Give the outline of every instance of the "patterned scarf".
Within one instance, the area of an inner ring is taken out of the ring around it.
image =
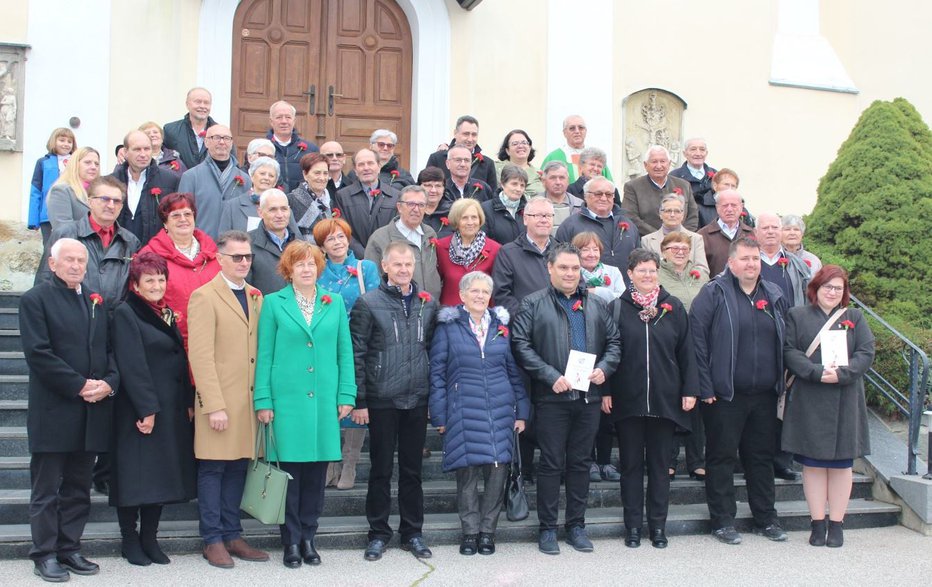
[[[603,264],[600,261],[591,272],[581,266],[581,281],[588,287],[605,287],[605,277]]]
[[[322,194],[318,197],[313,194],[308,186],[307,182],[303,182],[300,186],[291,192],[297,202],[306,208],[304,212],[297,222],[298,227],[302,229],[302,233],[307,233],[319,218],[329,218],[332,216],[331,209],[331,199],[328,191],[325,189]]]
[[[516,200],[511,200],[503,191],[499,193],[499,197],[500,201],[513,218],[515,217],[518,210],[523,200],[523,197]]]
[[[641,294],[632,284],[630,291],[633,301],[643,308],[639,313],[639,318],[645,323],[655,317],[657,313],[656,305],[659,293],[659,286],[654,288],[649,294]]]
[[[459,231],[455,231],[452,236],[449,249],[449,255],[451,262],[459,266],[468,267],[476,263],[478,258],[486,243],[486,236],[484,232],[480,230],[469,247],[464,249],[461,237]]]

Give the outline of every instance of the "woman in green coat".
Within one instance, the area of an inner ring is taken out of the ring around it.
[[[297,568],[303,563],[317,565],[321,560],[313,542],[322,510],[328,462],[339,460],[341,455],[339,420],[349,414],[355,404],[356,391],[352,346],[344,303],[341,296],[316,288],[317,277],[325,265],[324,256],[319,248],[305,241],[294,241],[285,248],[279,263],[279,271],[289,284],[277,292],[266,295],[259,324],[254,404],[258,419],[265,424],[274,423],[275,443],[267,449],[267,458],[281,463],[281,468],[291,474],[286,500],[285,522],[280,528],[284,551],[283,562],[286,567]]]

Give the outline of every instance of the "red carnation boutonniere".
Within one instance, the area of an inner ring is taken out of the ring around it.
[[[742,210],[740,214],[740,217],[742,220],[747,218],[748,216],[748,214],[746,210]]]
[[[852,321],[848,320],[843,320],[845,321],[840,322],[840,326],[846,331],[854,328],[856,326],[855,325]]]
[[[153,187],[150,191],[151,195],[156,199],[157,203],[160,203],[160,199],[159,196],[161,195],[162,191],[161,189],[157,187]]]
[[[473,161],[473,164],[477,163],[475,162],[481,163],[484,161],[484,157],[481,152],[477,152]]]
[[[342,214],[341,210],[338,208],[333,208],[332,211],[332,217],[335,218],[339,218],[343,215]]]
[[[234,183],[238,186],[242,186],[246,183],[243,177],[237,174],[234,178]]]
[[[257,305],[258,301],[262,296],[261,291],[255,288],[251,288],[249,291],[249,295],[253,301],[253,310],[257,312]]]
[[[707,173],[707,177],[710,179],[714,178],[715,174],[715,172],[713,171],[708,171]]]
[[[479,182],[475,182],[473,185],[474,190],[471,197],[475,197],[482,188],[483,186]]]
[[[654,323],[656,326],[662,318],[668,313],[672,312],[673,308],[671,304],[667,303],[663,303],[659,306],[661,310],[660,315]]]
[[[297,144],[297,146],[298,150],[302,151],[306,151],[308,147],[307,143],[303,141],[302,141]]]
[[[206,129],[201,131],[198,134],[198,136],[202,138],[206,137]]]
[[[445,216],[440,218],[440,222],[442,226],[449,226],[450,222],[448,217]]]
[[[694,269],[690,271],[689,275],[695,280],[696,280],[700,279],[701,275],[701,274],[698,270]]]
[[[607,275],[603,275],[603,285],[607,287],[611,285],[611,278]]]
[[[390,173],[391,178],[390,183],[390,185],[398,178],[400,174],[398,170],[391,170]]]
[[[810,268],[812,267],[812,263],[811,260],[807,259],[804,259],[804,263]]]
[[[370,197],[374,198],[380,195],[381,194],[381,190],[379,189],[374,189],[369,193]]]
[[[174,171],[179,171],[180,169],[180,165],[177,160],[172,160],[169,164],[171,169]]]
[[[359,276],[358,275],[358,271],[356,267],[352,266],[347,266],[346,269],[349,275],[355,277]]]
[[[92,304],[92,320],[95,316],[95,312],[96,306],[103,304],[103,299],[101,295],[97,293],[92,293],[89,297]]]
[[[332,303],[332,299],[330,295],[325,294],[321,296],[321,302],[325,305],[329,305]]]
[[[773,319],[773,316],[767,308],[769,304],[768,300],[762,299],[755,302],[755,309],[762,311]]]
[[[618,223],[618,227],[623,235],[630,227],[629,223],[623,221]]]
[[[785,257],[780,257],[777,262],[777,263],[781,268],[784,275],[785,275],[787,265],[789,264],[789,259]]]
[[[430,247],[433,248],[437,248],[435,247],[439,244],[439,240],[436,238],[431,238],[429,241]]]
[[[682,188],[678,187],[674,187],[672,192],[678,195],[682,195],[683,193],[683,192]]]
[[[509,329],[504,325],[499,325],[497,331],[497,332],[494,337],[493,335],[493,340],[499,336],[506,337],[509,335]]]
[[[572,310],[575,311],[580,311],[583,307],[582,301],[581,300],[577,300],[572,306]]]
[[[422,301],[418,316],[421,317],[424,307],[427,303],[432,301],[432,297],[430,293],[425,291],[418,292],[418,297]]]

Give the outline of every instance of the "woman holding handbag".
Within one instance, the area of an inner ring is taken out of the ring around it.
[[[286,567],[297,568],[303,563],[317,565],[322,561],[313,542],[323,507],[327,465],[340,456],[339,420],[349,414],[355,404],[356,390],[352,347],[348,321],[342,297],[317,287],[317,277],[324,267],[324,256],[318,247],[304,241],[293,241],[283,250],[278,270],[289,284],[277,292],[266,295],[259,323],[254,403],[259,422],[273,425],[275,441],[267,447],[267,460],[279,462],[281,469],[293,476],[287,487],[284,524],[279,527],[284,548],[283,562]]]
[[[315,242],[319,243],[326,256],[326,266],[318,279],[318,284],[326,290],[339,294],[343,298],[348,316],[356,300],[364,293],[379,287],[380,277],[376,264],[368,260],[357,260],[349,245],[351,237],[351,228],[347,222],[339,218],[328,218],[320,220],[316,223],[312,234]],[[331,463],[328,469],[326,486],[343,490],[352,489],[355,483],[357,465],[366,434],[366,426],[353,423],[350,417],[341,419],[342,445],[341,462]]]
[[[784,413],[782,449],[795,454],[795,460],[803,465],[803,486],[811,517],[810,545],[837,547],[843,546],[843,520],[851,493],[853,459],[870,453],[870,446],[863,378],[874,359],[874,337],[865,318],[859,310],[848,307],[850,293],[847,273],[838,265],[826,265],[813,276],[806,290],[810,305],[793,307],[787,314],[784,360],[791,378]],[[823,364],[823,356],[832,350],[832,338],[840,339],[847,356],[847,365]],[[826,502],[829,510],[829,522],[825,520]]]
[[[461,305],[442,308],[430,350],[430,386],[429,409],[431,422],[443,436],[443,470],[456,472],[458,510],[463,530],[460,553],[464,555],[493,554],[495,550],[494,535],[505,492],[505,484],[513,454],[513,430],[522,431],[529,414],[530,404],[518,369],[511,352],[507,310],[501,307],[488,310],[493,284],[492,279],[484,273],[475,271],[467,274],[459,281]],[[484,483],[484,494],[480,497],[477,485],[481,476]]]

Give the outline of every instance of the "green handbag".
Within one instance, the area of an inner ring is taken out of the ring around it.
[[[240,507],[243,511],[264,524],[283,524],[285,517],[285,506],[288,481],[292,479],[291,475],[268,461],[258,457],[260,444],[264,436],[266,448],[275,446],[274,435],[271,424],[267,425],[260,423],[257,430],[256,445],[256,457],[248,466],[244,491]]]

